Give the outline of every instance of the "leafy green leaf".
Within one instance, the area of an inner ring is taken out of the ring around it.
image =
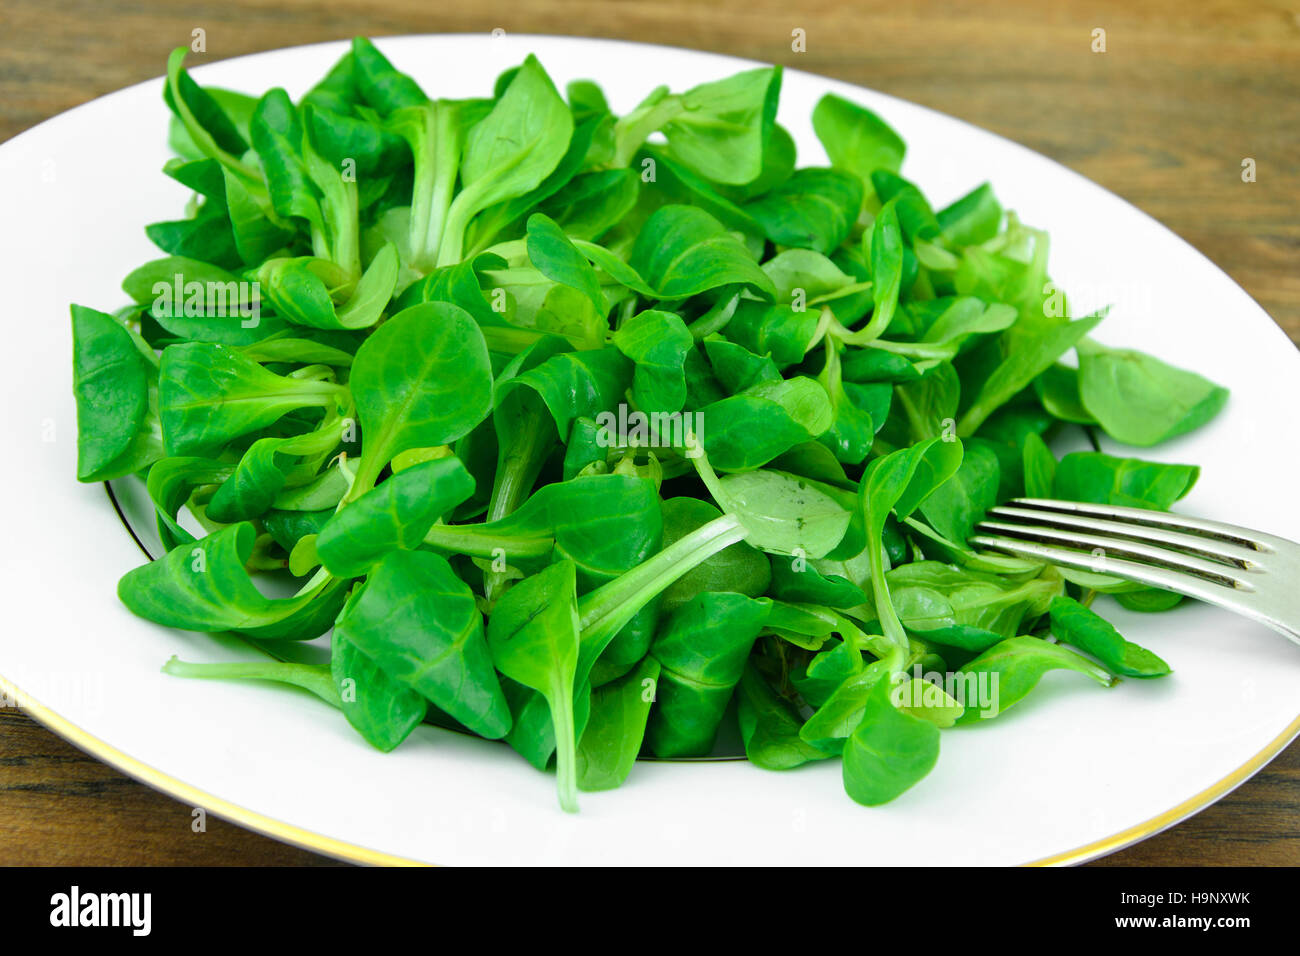
[[[826,94],[818,102],[812,114],[813,129],[825,148],[833,166],[854,173],[868,188],[872,186],[871,174],[878,168],[898,172],[905,154],[905,144],[895,131],[874,112],[833,94]]]
[[[1136,446],[1151,446],[1200,427],[1215,417],[1226,403],[1229,391],[1192,372],[1176,368],[1142,352],[1106,349],[1091,342],[1080,346],[1079,395],[1083,405],[1109,435],[1119,441]]]
[[[963,437],[973,434],[990,414],[1008,401],[1050,367],[1065,352],[1077,345],[1103,318],[1103,314],[1099,314],[1062,325],[1051,326],[1043,331],[1031,334],[1020,340],[984,380],[973,400],[957,424],[957,434]]]
[[[747,758],[759,767],[772,770],[786,770],[809,762],[829,758],[829,754],[805,742],[799,735],[801,722],[791,704],[777,695],[751,663],[746,667],[738,687],[738,717]]]
[[[1168,464],[1112,456],[1101,453],[1077,452],[1066,455],[1058,464],[1052,486],[1053,496],[1067,500],[1166,510],[1190,491],[1199,476],[1199,466]]]
[[[768,238],[780,245],[812,249],[828,255],[848,237],[863,201],[863,183],[859,177],[833,169],[806,168],[796,172],[761,198],[745,207],[748,214],[759,222]]]
[[[163,441],[168,455],[204,454],[236,438],[269,426],[296,409],[336,405],[344,390],[336,383],[280,376],[226,346],[206,343],[185,343],[168,346],[162,354],[159,376],[159,408]]]
[[[423,696],[386,674],[375,662],[337,632],[332,637],[330,674],[336,687],[343,713],[349,722],[370,744],[387,753],[400,744],[425,718],[429,704]]]
[[[431,460],[400,471],[341,510],[323,526],[316,543],[317,551],[329,571],[339,577],[351,577],[364,574],[388,552],[401,549],[410,550],[421,544],[430,527],[474,492],[474,480],[457,457]]]
[[[723,591],[702,592],[675,610],[660,626],[650,652],[662,667],[646,741],[657,757],[706,756],[712,750],[717,730],[736,684],[740,681],[751,649],[769,615],[767,604],[742,595]]]
[[[709,214],[689,206],[668,205],[660,208],[647,220],[631,250],[628,265],[654,289],[656,297],[667,300],[679,300],[726,285],[744,284],[757,294],[770,298],[776,294],[771,281],[740,242]]]
[[[1071,670],[1089,677],[1104,687],[1109,687],[1113,681],[1106,671],[1079,655],[1061,646],[1031,636],[1017,636],[1001,641],[961,668],[959,672],[963,679],[988,677],[997,680],[996,690],[990,708],[978,709],[968,706],[963,716],[956,722],[960,725],[973,724],[980,720],[994,717],[1004,712],[1028,694],[1044,674],[1053,670]]]
[[[469,130],[460,167],[461,190],[450,204],[437,264],[444,265],[460,260],[466,227],[474,215],[492,205],[526,193],[538,187],[564,158],[574,127],[572,114],[535,56],[528,56],[488,115]]]
[[[571,561],[561,561],[516,584],[497,602],[490,619],[487,637],[494,664],[505,676],[542,694],[548,702],[557,746],[558,785],[561,808],[576,813],[577,770],[574,699],[579,637],[575,566]]]
[[[592,691],[589,720],[577,748],[578,788],[584,791],[597,791],[617,788],[626,780],[634,765],[644,737],[660,674],[660,663],[652,657],[646,657],[629,673]]]
[[[891,682],[879,679],[868,695],[861,721],[845,744],[843,752],[843,778],[846,791],[856,802],[868,806],[877,806],[893,800],[925,777],[937,762],[939,750],[939,729],[935,724],[900,710],[891,702]]]
[[[194,542],[181,544],[159,559],[129,571],[118,584],[118,596],[132,612],[160,624],[181,629],[210,632],[229,630],[252,631],[281,623],[310,604],[320,594],[317,586],[290,598],[267,598],[253,583],[246,568],[257,535],[252,524],[243,522],[226,527]]]
[[[127,329],[110,316],[81,306],[73,306],[73,389],[76,400],[78,427],[78,480],[85,482],[111,479],[143,469],[163,455],[155,412],[150,410],[150,396],[157,374]]]
[[[464,436],[487,415],[491,408],[492,376],[486,345],[477,325],[465,310],[445,302],[429,302],[403,310],[378,328],[357,351],[349,385],[359,413],[363,436],[363,454],[352,496],[357,497],[372,487],[380,471],[395,455],[410,448],[443,445]]]
[[[635,366],[633,394],[637,407],[646,412],[679,412],[685,402],[687,389],[684,366],[687,353],[694,345],[694,339],[678,315],[670,312],[647,310],[627,319],[614,335],[613,343]]]
[[[441,556],[421,551],[394,551],[386,554],[348,601],[336,625],[336,632],[373,660],[386,673],[416,691],[472,731],[488,738],[501,738],[511,729],[511,715],[500,687],[484,635],[483,622],[472,592]]]
[[[1145,678],[1164,676],[1171,672],[1169,666],[1154,653],[1124,639],[1112,625],[1098,614],[1071,598],[1063,595],[1053,599],[1050,610],[1052,632],[1057,638],[1082,650],[1098,659],[1111,673],[1122,676]]]

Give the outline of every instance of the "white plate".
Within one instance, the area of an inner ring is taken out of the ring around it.
[[[111,310],[124,302],[120,278],[158,253],[144,237],[144,224],[179,217],[187,191],[162,175],[167,116],[157,79],[113,94],[59,116],[0,147],[0,260],[6,329],[0,364],[3,417],[4,626],[0,630],[0,675],[32,697],[31,712],[78,745],[187,802],[300,844],[360,861],[399,858],[442,863],[1000,864],[1084,860],[1156,832],[1213,801],[1260,767],[1300,731],[1300,649],[1260,626],[1201,605],[1149,617],[1112,610],[1119,629],[1172,663],[1173,677],[1155,682],[1126,681],[1106,692],[1072,674],[1051,674],[1028,700],[992,724],[944,733],[939,766],[918,786],[883,809],[859,808],[841,790],[838,760],[778,774],[740,763],[640,763],[622,790],[582,796],[577,817],[557,810],[552,777],[534,772],[507,748],[425,726],[392,755],[371,750],[334,711],[306,693],[164,677],[158,667],[173,654],[196,660],[235,659],[239,649],[135,619],[115,599],[118,576],[142,559],[99,486],[75,483],[75,412],[70,387],[69,301]],[[1254,301],[1209,261],[1158,223],[1084,178],[1022,147],[928,109],[819,77],[787,70],[780,111],[806,164],[825,161],[808,119],[816,100],[828,90],[869,105],[895,126],[909,144],[905,172],[939,205],[988,179],[1004,204],[1052,235],[1052,274],[1082,308],[1115,302],[1097,337],[1111,344],[1143,348],[1231,387],[1232,401],[1211,427],[1145,454],[1205,466],[1184,510],[1300,538],[1300,504],[1292,472],[1300,398],[1300,361],[1293,346]],[[620,113],[661,81],[679,90],[755,65],[716,55],[618,42],[545,37],[430,36],[379,41],[395,64],[439,96],[482,95],[500,71],[535,51],[560,86],[578,77],[598,79]],[[335,43],[237,58],[194,70],[200,82],[259,93],[280,84],[297,97],[346,49]]]

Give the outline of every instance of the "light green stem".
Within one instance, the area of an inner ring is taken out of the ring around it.
[[[341,707],[340,695],[327,667],[323,666],[273,661],[218,663],[199,663],[182,661],[173,656],[162,668],[163,672],[172,676],[202,679],[244,679],[267,680],[290,684],[308,690],[335,707]]]
[[[884,635],[898,654],[890,662],[891,671],[900,672],[910,645],[901,621],[893,605],[885,575],[885,548],[879,536],[875,534],[868,543],[868,555],[874,602]]]
[[[576,738],[572,687],[563,686],[561,681],[561,685],[554,688],[550,699],[554,701],[550,708],[557,748],[556,752],[557,786],[560,805],[567,812],[574,813],[578,811],[577,797]]]
[[[432,182],[424,188],[422,197],[426,202],[421,217],[422,235],[411,237],[418,242],[415,267],[423,271],[431,269],[439,262],[442,237],[451,204],[458,172],[462,138],[458,110],[448,104],[439,103],[434,105],[434,118],[431,128],[427,155],[433,159],[434,167]]]
[[[581,634],[577,682],[580,686],[586,679],[592,665],[617,632],[656,595],[713,555],[744,539],[746,533],[735,515],[725,514],[704,525],[620,576],[581,597],[578,604]]]
[[[684,107],[680,97],[667,94],[667,88],[661,88],[650,95],[644,103],[617,121],[614,129],[615,143],[614,155],[608,164],[609,168],[626,168],[650,134],[660,129],[683,111]]]
[[[493,558],[498,548],[512,559],[523,558],[543,558],[554,549],[554,539],[549,536],[528,536],[494,533],[482,531],[483,525],[441,525],[435,524],[425,536],[424,543],[436,549],[481,558]]]

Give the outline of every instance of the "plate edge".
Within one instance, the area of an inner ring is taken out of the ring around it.
[[[161,771],[105,742],[35,700],[0,674],[0,695],[8,702],[16,702],[20,709],[48,730],[90,755],[128,776],[183,803],[202,808],[229,822],[288,844],[352,863],[374,866],[425,866],[434,865],[354,844],[299,827],[238,805]]]
[[[1135,844],[1175,825],[1202,811],[1245,782],[1280,754],[1300,733],[1300,715],[1248,761],[1220,780],[1164,812],[1112,835],[1079,847],[1032,861],[1022,865],[1030,867],[1064,866],[1085,863]]]

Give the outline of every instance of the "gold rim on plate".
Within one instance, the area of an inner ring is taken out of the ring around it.
[[[127,775],[183,803],[200,808],[232,823],[298,847],[357,864],[387,866],[423,866],[420,862],[336,839],[287,823],[235,804],[184,782],[129,755],[91,734],[29,696],[5,677],[0,676],[0,692],[7,701],[13,701],[33,719],[55,734],[87,753]]]
[[[17,701],[24,712],[55,734],[125,774],[184,803],[201,808],[225,820],[289,844],[353,863],[386,866],[420,866],[428,864],[329,837],[264,815],[215,796],[148,765],[101,740],[25,694],[11,682],[0,675],[0,692],[9,700]],[[1221,780],[1165,812],[1115,834],[1074,849],[1026,863],[1025,866],[1055,866],[1081,863],[1120,849],[1159,832],[1205,808],[1252,776],[1285,748],[1300,732],[1300,716],[1248,761]]]

